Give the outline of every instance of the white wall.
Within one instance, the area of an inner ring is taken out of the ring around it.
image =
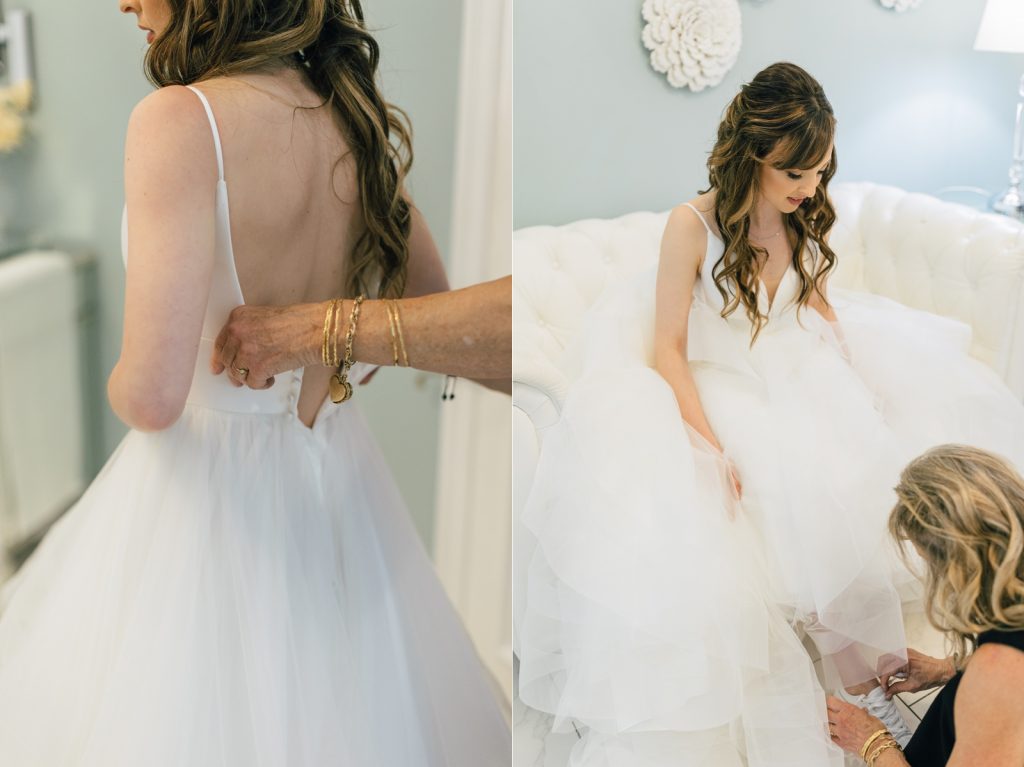
[[[974,185],[995,191],[1005,185],[1010,156],[1017,84],[1024,67],[1023,55],[973,52],[972,45],[985,0],[924,0],[919,9],[898,15],[873,0],[740,0],[744,43],[737,63],[720,86],[697,93],[674,89],[650,67],[641,40],[641,0],[515,0],[515,226],[565,222],[589,216],[609,216],[640,209],[663,210],[691,197],[707,183],[705,163],[723,109],[741,85],[773,61],[788,60],[803,66],[822,83],[838,117],[839,180],[870,180],[928,193],[949,185]]]

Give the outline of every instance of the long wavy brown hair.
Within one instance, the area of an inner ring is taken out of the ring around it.
[[[913,543],[925,563],[925,609],[930,622],[951,640],[956,656],[963,659],[977,634],[991,629],[1024,630],[1024,479],[1007,461],[989,452],[967,446],[950,444],[933,448],[909,464],[902,473],[896,492],[898,500],[889,518],[889,530],[895,541]]]
[[[759,311],[758,300],[759,277],[768,251],[749,242],[750,214],[757,198],[760,166],[766,162],[776,169],[809,169],[822,162],[834,141],[836,121],[831,106],[818,82],[799,66],[783,62],[768,66],[742,87],[725,110],[716,141],[708,160],[709,190],[716,190],[714,215],[725,246],[723,255],[713,266],[712,275],[725,304],[722,316],[727,317],[742,305],[752,324],[752,344],[768,319]],[[823,286],[837,259],[824,240],[837,218],[826,189],[837,168],[834,148],[815,195],[783,218],[789,241],[794,243],[792,261],[801,282],[796,304],[804,308],[815,291],[824,300]],[[801,256],[810,239],[823,257],[813,275]]]
[[[350,295],[364,294],[396,298],[405,292],[411,212],[403,193],[404,180],[412,163],[411,132],[406,113],[384,100],[376,81],[380,48],[366,27],[360,0],[168,0],[171,18],[166,30],[155,39],[145,59],[146,76],[157,87],[192,84],[215,77],[237,75],[288,61],[304,70],[314,90],[332,110],[336,123],[342,128],[355,162],[364,228],[354,248],[346,275],[346,291]]]

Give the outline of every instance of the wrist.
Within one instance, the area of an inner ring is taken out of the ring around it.
[[[937,681],[941,684],[944,684],[950,681],[958,672],[958,670],[955,657],[952,656],[945,659],[943,663],[941,672]]]
[[[869,767],[883,767],[887,765],[905,764],[902,754],[902,749],[892,735],[887,732],[885,736],[881,737],[868,749],[866,754],[862,753],[862,758]]]
[[[306,310],[303,315],[304,327],[308,327],[305,337],[305,341],[302,346],[304,366],[324,366],[324,328],[327,315],[331,308],[334,298],[322,302],[306,305]],[[339,323],[343,319],[339,317]]]

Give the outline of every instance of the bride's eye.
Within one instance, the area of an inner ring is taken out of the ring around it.
[[[790,171],[788,171],[787,176],[791,179],[795,180],[799,180],[802,176],[801,174]]]

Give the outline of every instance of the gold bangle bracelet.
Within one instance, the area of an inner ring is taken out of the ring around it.
[[[339,318],[343,308],[343,299],[336,299],[333,314],[333,331],[331,335],[332,344],[331,355],[331,367],[338,367],[340,363],[338,348]]]
[[[889,734],[888,729],[883,728],[872,733],[862,746],[859,753],[861,758],[867,760],[867,753],[871,746],[880,738]]]
[[[385,299],[384,304],[387,315],[391,337],[391,341],[393,353],[393,365],[398,367],[399,361],[399,352],[396,334],[396,326],[393,314],[393,308],[389,302]]]
[[[402,327],[400,309],[397,300],[391,299],[394,310],[398,339],[405,367],[410,367],[409,359],[406,350],[403,331]]]
[[[332,359],[330,343],[330,333],[332,318],[336,312],[337,305],[341,299],[334,299],[329,304],[325,314],[324,325],[324,330],[322,346],[322,361],[324,366],[329,367],[335,366],[337,363],[332,364]]]

